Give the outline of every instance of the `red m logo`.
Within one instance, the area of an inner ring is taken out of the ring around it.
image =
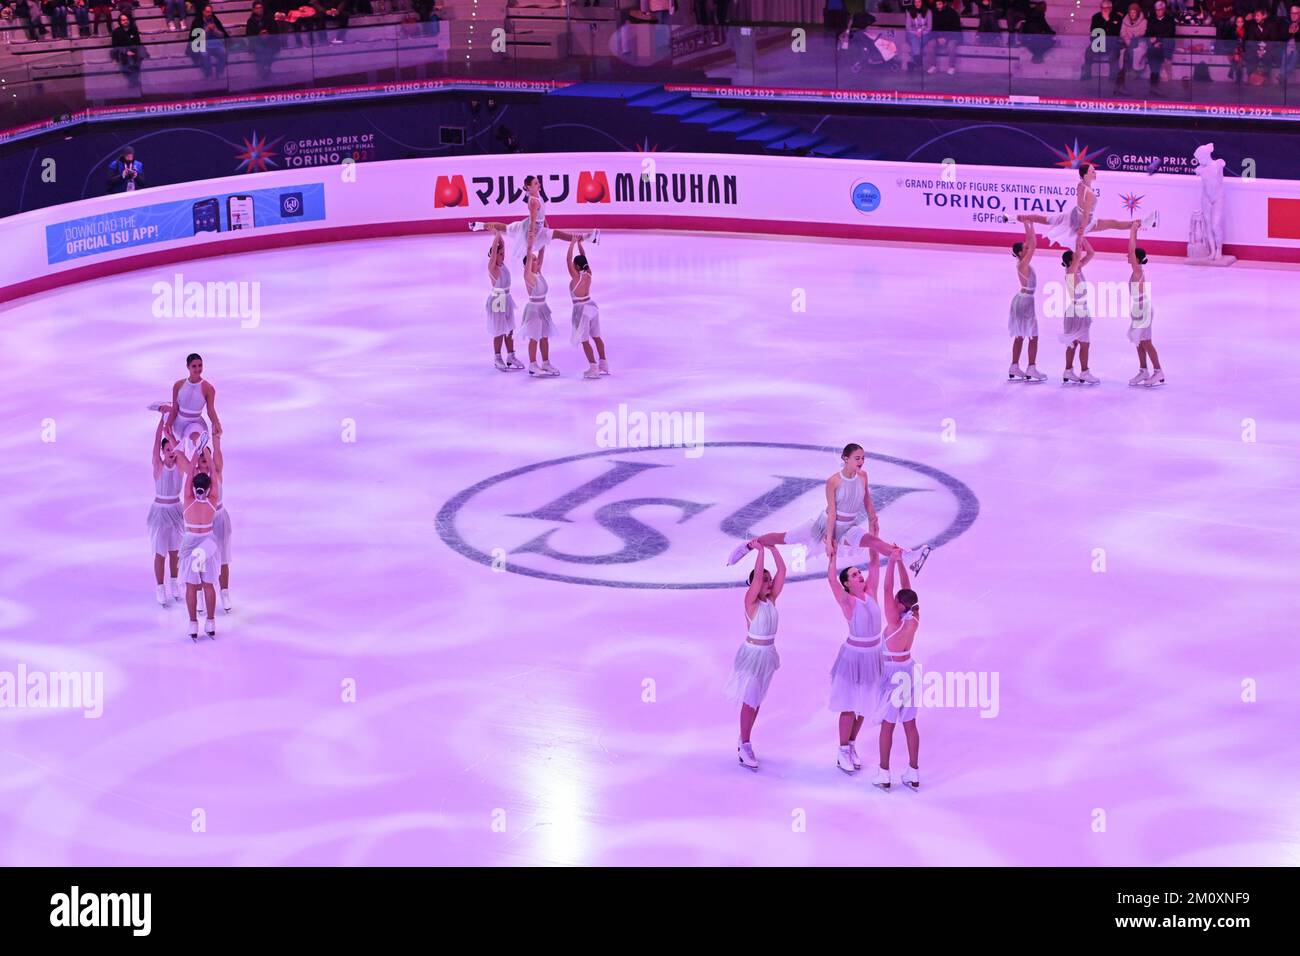
[[[447,176],[438,175],[436,180],[435,191],[435,208],[454,207],[463,207],[468,206],[468,193],[463,176],[459,175]]]
[[[605,171],[581,171],[579,176],[576,194],[577,202],[582,203],[610,203],[610,192],[607,177]]]

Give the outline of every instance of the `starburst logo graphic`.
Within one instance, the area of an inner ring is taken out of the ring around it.
[[[1125,210],[1130,213],[1134,213],[1139,209],[1143,196],[1131,194],[1120,194],[1120,200]]]
[[[279,154],[274,148],[280,140],[271,141],[264,137],[259,137],[255,131],[251,137],[243,140],[243,148],[236,153],[237,164],[236,172],[262,172],[279,165],[275,160]]]
[[[1077,169],[1083,163],[1095,163],[1096,159],[1105,151],[1106,146],[1091,151],[1086,144],[1081,147],[1076,137],[1071,146],[1067,144],[1064,150],[1051,150],[1058,158],[1056,166],[1063,168]]]

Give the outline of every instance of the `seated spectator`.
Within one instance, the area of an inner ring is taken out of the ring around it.
[[[1031,51],[1031,58],[1034,63],[1042,63],[1046,55],[1055,45],[1055,32],[1046,20],[1046,3],[1036,2],[1030,5],[1028,13],[1021,27],[1022,44]]]
[[[1012,44],[1016,45],[1018,41],[1015,35],[1019,33],[1023,24],[1029,15],[1031,7],[1031,0],[1006,0],[1005,7],[1005,16],[1008,34],[1012,34]]]
[[[1170,14],[1166,0],[1155,0],[1153,16],[1148,20],[1146,36],[1148,44],[1147,55],[1151,87],[1159,86],[1162,74],[1168,75],[1167,62],[1172,59],[1174,53],[1176,28],[1174,17]]]
[[[112,3],[108,0],[90,0],[90,4],[92,23],[92,35],[98,37],[101,23],[103,24],[105,35],[111,36],[114,26],[114,20],[112,14]]]
[[[957,55],[962,38],[962,23],[955,5],[961,0],[954,0],[951,5],[945,0],[934,0],[933,25],[932,41],[935,49],[934,63],[929,70],[931,74],[942,68],[942,59],[946,56],[947,63],[946,70],[948,75],[954,75]]]
[[[1247,21],[1244,32],[1245,50],[1245,67],[1248,81],[1255,85],[1266,83],[1275,64],[1275,45],[1281,40],[1281,34],[1274,21],[1264,7],[1256,7],[1251,19]]]
[[[924,0],[913,0],[906,8],[905,30],[910,53],[907,69],[912,72],[924,70],[925,52],[933,27],[932,14]]]
[[[1121,62],[1116,87],[1122,89],[1129,68],[1137,69],[1141,62],[1139,54],[1146,42],[1147,22],[1140,4],[1134,1],[1129,4],[1127,15],[1122,20],[1120,29],[1121,49]]]
[[[107,192],[111,194],[143,188],[145,184],[142,174],[142,163],[135,159],[133,147],[127,146],[117,158],[109,164],[109,172]],[[126,20],[130,30],[135,30],[138,40],[138,30],[130,18],[123,15],[119,21]]]
[[[327,22],[332,21],[337,25],[336,35],[328,41],[336,45],[344,42],[351,10],[351,0],[310,0],[310,4],[317,12],[319,27],[323,29]]]
[[[191,57],[199,66],[205,78],[220,74],[224,71],[228,57],[224,41],[230,37],[228,32],[216,14],[211,3],[203,3],[191,24],[189,31],[188,44]]]
[[[41,39],[46,32],[42,18],[40,6],[35,0],[16,0],[14,14],[17,20],[21,22],[28,39],[34,41]]]
[[[279,37],[280,23],[266,14],[264,4],[259,0],[253,3],[250,15],[246,23],[246,35],[251,54],[258,66],[260,75],[265,79],[270,76],[271,64],[279,49]]]
[[[162,0],[161,4],[164,12],[164,17],[168,31],[174,31],[180,29],[183,25],[186,13],[186,8],[185,0]]]
[[[994,5],[993,0],[979,0],[978,15],[979,20],[977,30],[979,45],[1001,45],[1000,10]]]
[[[127,14],[119,14],[117,27],[112,32],[112,56],[131,83],[138,84],[143,55],[143,51],[138,27]]]
[[[1245,79],[1245,33],[1247,20],[1245,16],[1239,15],[1234,18],[1234,23],[1220,35],[1233,46],[1229,53],[1229,64],[1228,79],[1240,83]]]
[[[77,24],[78,37],[88,37],[90,33],[90,11],[88,5],[88,0],[69,0],[68,6]]]
[[[1099,12],[1093,14],[1089,28],[1088,42],[1086,46],[1081,76],[1083,80],[1091,80],[1093,63],[1105,61],[1108,65],[1108,78],[1113,81],[1117,80],[1119,58],[1122,44],[1121,35],[1121,26],[1123,18],[1114,8],[1112,0],[1101,0]],[[1101,40],[1101,50],[1097,48]]]
[[[66,0],[43,0],[41,7],[43,13],[50,26],[51,38],[56,40],[63,39],[68,39],[68,26],[67,21],[69,10]]]

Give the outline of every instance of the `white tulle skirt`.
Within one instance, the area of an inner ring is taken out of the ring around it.
[[[211,532],[199,534],[186,532],[182,539],[179,558],[179,580],[186,584],[218,584],[220,567],[222,563],[220,549],[215,535]]]
[[[506,228],[505,233],[510,257],[508,261],[512,265],[521,265],[522,261],[528,250],[528,231],[530,219],[526,217],[509,224]],[[549,242],[552,236],[552,230],[544,225],[539,225],[534,235],[532,246],[533,254],[540,252]]]
[[[231,564],[231,538],[232,526],[228,508],[224,507],[216,511],[213,521],[213,534],[217,540],[221,556],[221,564]]]
[[[1082,217],[1082,210],[1076,205],[1072,210],[1048,217],[1044,234],[1050,242],[1070,249],[1074,249]],[[1085,234],[1096,224],[1095,213],[1089,220],[1083,231]]]
[[[151,505],[147,520],[154,555],[165,555],[179,549],[184,532],[184,522],[182,509],[179,502],[167,504],[155,502]]]
[[[921,696],[919,663],[914,659],[901,662],[884,662],[876,709],[873,714],[873,721],[878,724],[884,721],[899,723],[916,719]]]
[[[733,703],[742,703],[756,709],[761,705],[768,692],[772,678],[780,666],[780,658],[774,645],[757,645],[744,641],[735,655],[732,672],[726,687],[727,698]]]
[[[828,708],[835,713],[851,712],[862,715],[874,714],[878,701],[883,659],[880,644],[873,647],[857,647],[846,642],[840,648],[830,673],[831,681],[831,690]]]

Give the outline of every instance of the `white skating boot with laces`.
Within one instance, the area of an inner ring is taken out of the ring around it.
[[[1027,368],[1025,372],[1026,381],[1033,383],[1041,382],[1046,380],[1047,376],[1038,370],[1035,365],[1031,364]]]
[[[857,771],[852,758],[850,749],[847,745],[838,747],[837,759],[836,763],[839,769],[846,773],[851,774]]]
[[[738,742],[737,752],[740,765],[752,770],[757,770],[759,765],[750,742]]]
[[[1146,385],[1145,384],[1149,376],[1148,370],[1144,368],[1140,368],[1138,372],[1129,380],[1128,385],[1131,387]]]

